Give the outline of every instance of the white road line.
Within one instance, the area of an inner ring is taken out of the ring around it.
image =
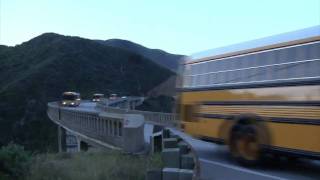
[[[265,177],[273,179],[282,180],[287,180],[289,179],[279,177],[266,174],[257,172],[255,171],[250,170],[238,167],[231,165],[224,164],[219,162],[211,161],[206,159],[200,158],[199,160],[203,162],[204,162],[220,166],[227,168],[229,168],[234,170],[243,172],[252,174]]]

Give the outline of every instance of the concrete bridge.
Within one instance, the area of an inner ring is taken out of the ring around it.
[[[225,146],[221,146],[196,139],[178,130],[179,122],[177,114],[150,112],[134,110],[134,106],[142,102],[138,98],[114,100],[104,100],[98,103],[83,101],[79,107],[61,107],[58,102],[48,103],[48,115],[51,120],[58,125],[59,139],[59,147],[60,151],[66,150],[70,152],[78,151],[89,146],[117,149],[133,153],[140,153],[144,151],[145,143],[149,143],[149,139],[152,134],[154,125],[160,125],[168,128],[191,146],[196,155],[199,178],[203,180],[220,179],[252,179],[276,180],[295,179],[319,179],[320,175],[320,161],[302,159],[297,163],[274,165],[266,165],[250,168],[239,166],[236,162],[231,159]]]
[[[141,105],[146,98],[145,97],[127,96],[129,97],[124,97],[113,99],[108,99],[104,98],[100,100],[97,104],[98,107],[114,107],[124,109],[134,110],[136,106],[137,106]]]
[[[144,123],[175,127],[178,125],[177,116],[176,114],[153,112],[133,110],[135,106],[141,104],[142,98],[134,97],[135,98],[128,97],[130,98],[120,98],[116,100],[109,100],[105,99],[100,102],[96,103],[88,101],[83,101],[79,107],[69,107],[61,106],[59,102],[54,102],[48,103],[48,115],[50,119],[58,125],[58,133],[59,151],[76,152],[86,148],[88,145],[98,147],[116,149],[122,149],[125,151],[136,153],[143,150],[144,142]],[[138,147],[131,147],[135,144]]]

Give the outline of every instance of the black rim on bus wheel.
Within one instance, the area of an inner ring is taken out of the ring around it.
[[[253,124],[244,125],[240,124],[237,124],[232,128],[229,146],[231,154],[234,157],[242,163],[246,164],[250,164],[255,163],[259,160],[260,156],[260,152],[258,136],[255,125]]]

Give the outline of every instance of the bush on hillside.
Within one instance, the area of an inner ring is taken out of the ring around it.
[[[88,152],[75,153],[66,157],[66,153],[60,154],[41,154],[34,156],[34,160],[31,166],[29,174],[26,179],[29,180],[78,180],[104,180],[108,179],[117,180],[141,180],[145,179],[145,173],[148,169],[163,168],[163,163],[160,154],[156,154],[151,156],[143,155],[134,156],[115,151]]]
[[[11,143],[6,146],[3,146],[0,150],[0,179],[23,179],[24,176],[28,173],[31,160],[31,154],[28,152],[24,150],[23,146],[18,145]]]

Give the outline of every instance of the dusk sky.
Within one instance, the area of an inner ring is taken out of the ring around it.
[[[80,36],[85,38],[106,40],[112,38],[126,39],[143,45],[150,48],[157,48],[173,53],[189,55],[196,52],[250,40],[318,25],[320,25],[320,0],[270,0],[266,1],[248,0],[237,1],[233,0],[204,0],[194,1],[178,0],[174,1],[166,0],[157,1],[153,0],[113,0],[49,0],[0,0],[0,44],[14,46],[46,32],[53,32],[65,35]]]

